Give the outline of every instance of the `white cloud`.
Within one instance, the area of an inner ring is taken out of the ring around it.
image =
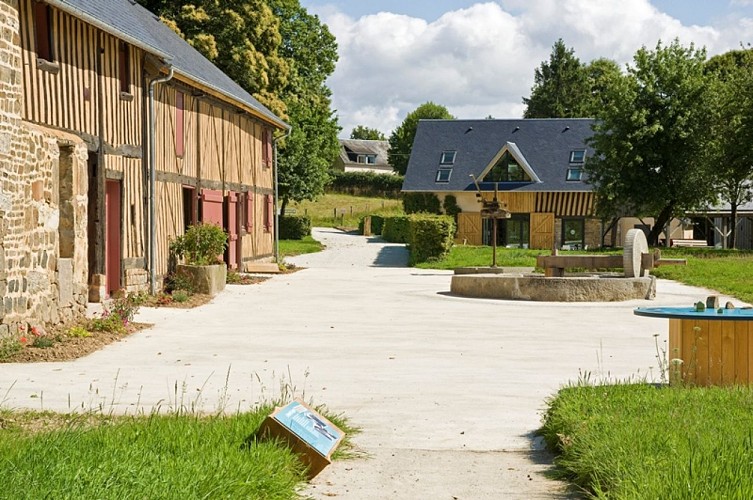
[[[600,57],[613,58],[621,64],[629,62],[637,49],[644,45],[652,49],[660,39],[666,42],[678,37],[682,43],[706,46],[711,54],[739,47],[740,41],[753,39],[753,19],[726,19],[723,26],[685,26],[677,20],[659,11],[646,0],[501,0],[497,2],[478,3],[468,8],[448,12],[434,22],[385,12],[354,19],[332,10],[319,13],[338,39],[340,59],[336,71],[329,81],[344,137],[357,125],[373,126],[388,135],[407,114],[423,102],[430,101],[447,106],[451,113],[460,118],[519,117],[523,113],[522,97],[529,95],[535,68],[548,57],[554,42],[561,37],[583,62]]]

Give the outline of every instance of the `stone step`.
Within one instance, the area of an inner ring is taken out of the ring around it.
[[[245,272],[250,273],[277,274],[281,272],[277,263],[252,262],[254,263],[247,263],[245,267]]]

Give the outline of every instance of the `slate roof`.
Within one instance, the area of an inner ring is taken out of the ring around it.
[[[585,149],[587,158],[593,151],[584,143],[592,134],[593,119],[515,119],[483,120],[423,120],[419,122],[403,186],[403,191],[422,191],[438,192],[475,190],[470,174],[474,174],[478,178],[507,143],[513,143],[542,182],[524,183],[499,183],[499,191],[591,191],[592,187],[583,181],[566,181],[571,151]],[[442,151],[457,151],[449,182],[436,182]],[[482,190],[494,190],[494,183],[482,183]]]
[[[176,72],[256,111],[271,122],[282,128],[290,127],[197,51],[167,26],[155,15],[131,0],[46,0],[52,5],[142,49],[164,59],[173,66]]]
[[[388,165],[388,156],[389,142],[380,140],[341,139],[340,140],[340,158],[344,164],[355,164],[359,166],[383,166]],[[376,154],[376,164],[369,164],[357,163],[357,158],[359,154]]]

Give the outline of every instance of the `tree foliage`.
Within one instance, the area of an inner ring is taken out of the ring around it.
[[[711,165],[717,175],[716,186],[721,201],[730,205],[731,215],[730,233],[728,243],[728,247],[735,248],[737,244],[737,213],[740,205],[753,200],[753,50],[736,50],[713,57],[706,64],[706,71],[711,76],[714,102],[709,111],[709,121],[713,135]]]
[[[389,162],[395,172],[401,175],[405,175],[407,168],[419,120],[424,119],[454,119],[455,117],[450,114],[446,107],[430,102],[421,105],[412,112],[408,114],[400,126],[392,132],[389,138],[389,151],[388,149]]]
[[[380,131],[374,128],[370,128],[362,125],[357,125],[352,131],[350,135],[350,139],[367,140],[386,140],[385,135]]]
[[[714,191],[712,171],[708,162],[710,135],[707,122],[709,101],[708,78],[704,73],[705,51],[682,47],[677,40],[665,47],[660,41],[655,50],[639,49],[627,75],[616,80],[604,91],[605,104],[590,141],[596,153],[584,167],[597,193],[597,211],[603,216],[655,216],[655,223],[649,235],[649,242],[655,244],[666,223],[673,217],[698,206],[713,197]]]

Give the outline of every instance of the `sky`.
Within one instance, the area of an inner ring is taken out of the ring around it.
[[[343,138],[347,138],[354,127],[360,125],[378,129],[388,136],[403,120],[407,114],[428,101],[443,105],[457,118],[520,118],[524,110],[522,98],[530,95],[535,69],[549,57],[553,45],[560,37],[583,63],[602,57],[613,59],[624,67],[640,47],[655,48],[659,39],[666,43],[678,38],[682,44],[705,48],[710,56],[753,44],[753,0],[347,0],[300,0],[303,7],[320,18],[337,38],[339,59],[336,69],[328,81]]]

